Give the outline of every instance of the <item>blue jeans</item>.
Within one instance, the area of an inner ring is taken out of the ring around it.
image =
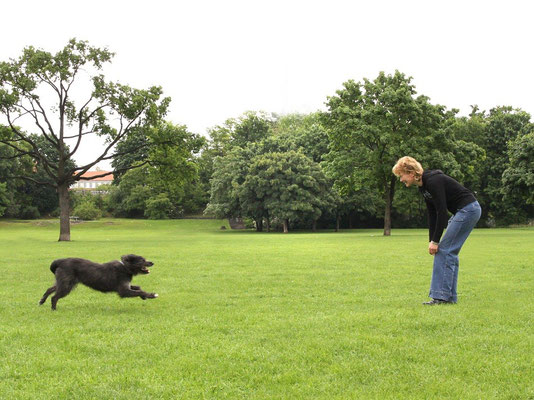
[[[449,219],[448,226],[439,244],[438,251],[434,256],[433,272],[429,297],[434,298],[457,303],[457,284],[459,265],[459,258],[458,256],[462,246],[480,218],[481,214],[480,204],[476,201],[471,203],[459,210]]]

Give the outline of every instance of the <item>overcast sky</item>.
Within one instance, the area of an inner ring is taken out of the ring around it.
[[[187,125],[191,132],[206,134],[206,130],[248,110],[259,110],[284,114],[293,112],[308,113],[324,108],[324,102],[348,80],[374,79],[381,70],[392,74],[396,69],[412,77],[418,93],[430,97],[431,102],[459,109],[464,116],[475,103],[486,110],[499,105],[518,107],[534,115],[534,22],[534,2],[527,0],[488,1],[452,0],[442,1],[424,0],[327,0],[323,1],[303,0],[251,0],[125,1],[27,0],[3,2],[2,6],[0,60],[18,57],[24,47],[31,45],[55,53],[73,37],[88,41],[92,46],[105,47],[117,54],[105,71],[107,78],[138,88],[159,85],[172,100],[168,119],[174,123]],[[91,161],[97,149],[92,142],[77,159],[81,162]]]

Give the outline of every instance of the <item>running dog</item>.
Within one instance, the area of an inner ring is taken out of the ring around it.
[[[56,310],[56,306],[59,299],[67,296],[79,282],[93,289],[103,292],[116,292],[121,298],[128,297],[140,297],[144,300],[148,298],[157,298],[158,294],[145,292],[138,286],[134,286],[130,284],[133,276],[140,274],[146,274],[151,273],[147,267],[153,266],[153,263],[138,255],[129,254],[121,257],[121,261],[117,260],[102,264],[79,258],[67,258],[54,260],[49,268],[55,276],[56,282],[52,287],[48,288],[39,302],[39,306],[43,304],[51,293],[56,293],[51,299],[52,310]]]

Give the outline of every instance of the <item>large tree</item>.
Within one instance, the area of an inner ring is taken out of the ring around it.
[[[265,113],[248,111],[236,119],[229,119],[221,126],[212,127],[209,131],[211,139],[208,146],[204,149],[202,157],[204,172],[204,176],[209,176],[210,198],[205,213],[223,218],[244,217],[238,189],[246,177],[246,172],[252,158],[261,152],[259,144],[270,136],[273,123],[272,118]]]
[[[432,141],[440,142],[440,136],[432,137],[439,129],[445,114],[444,107],[432,105],[426,96],[416,96],[416,91],[411,78],[397,71],[392,75],[387,75],[382,71],[373,82],[365,78],[363,84],[351,80],[345,83],[343,88],[327,100],[328,112],[324,114],[324,122],[329,131],[331,151],[328,157],[332,164],[330,169],[338,169],[337,175],[343,177],[342,185],[348,185],[344,190],[348,193],[361,191],[364,186],[370,187],[380,193],[380,203],[376,205],[383,210],[384,220],[384,235],[390,235],[391,227],[391,213],[396,181],[391,169],[397,159],[405,154],[421,158],[432,145]]]
[[[330,192],[330,185],[319,165],[301,153],[292,150],[284,153],[270,153],[259,155],[253,158],[247,172],[246,178],[239,189],[239,196],[242,206],[242,210],[258,222],[265,218],[269,221],[275,218],[282,221],[284,232],[288,232],[290,222],[299,221],[311,221],[314,231],[316,222],[325,210],[330,208],[333,201],[333,197]]]
[[[90,46],[87,42],[72,39],[64,48],[55,54],[32,47],[25,48],[18,59],[0,63],[0,111],[8,128],[3,130],[0,141],[14,149],[18,156],[29,155],[41,166],[51,180],[59,196],[60,214],[60,241],[70,241],[69,204],[69,186],[81,179],[83,174],[101,161],[111,160],[118,155],[115,151],[115,145],[126,137],[132,131],[157,125],[166,113],[170,99],[162,97],[162,87],[151,87],[146,90],[135,89],[123,84],[107,82],[101,72],[104,64],[110,62],[114,54],[107,50]],[[69,162],[80,149],[85,148],[86,138],[91,134],[105,139],[105,148],[90,162],[81,166],[69,167]],[[24,130],[29,128],[46,139],[58,155],[57,159],[51,159]],[[26,179],[36,179],[25,175]]]

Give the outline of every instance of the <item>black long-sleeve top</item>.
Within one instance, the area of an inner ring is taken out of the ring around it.
[[[473,202],[476,201],[474,194],[469,190],[452,178],[446,175],[440,170],[424,170],[422,177],[422,186],[418,189],[424,197],[427,206],[429,227],[429,240],[434,242],[439,243],[444,230],[447,226],[449,217],[447,210],[454,214],[460,209]]]

